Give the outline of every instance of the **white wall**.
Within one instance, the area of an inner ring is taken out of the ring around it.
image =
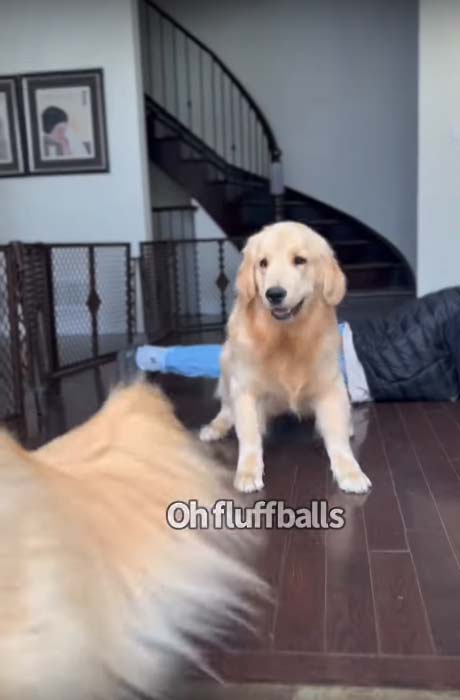
[[[419,52],[420,68],[419,91],[419,188],[418,211],[418,293],[423,294],[447,286],[460,284],[460,229],[458,221],[458,208],[460,201],[460,92],[459,87],[460,65],[460,2],[456,0],[420,0],[420,31]]]
[[[99,67],[104,68],[106,105],[110,166],[110,174],[46,176],[0,180],[0,242],[16,239],[27,241],[137,241],[150,237],[150,209],[144,126],[144,115],[140,71],[140,60],[137,33],[137,6],[134,0],[80,0],[73,2],[58,0],[0,0],[0,65],[2,74]]]
[[[245,84],[268,118],[283,149],[287,184],[352,214],[385,235],[403,251],[414,266],[416,258],[417,86],[417,0],[252,0],[199,0],[160,0],[163,7],[214,50]]]

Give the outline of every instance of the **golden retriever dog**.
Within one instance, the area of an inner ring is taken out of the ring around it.
[[[201,440],[208,441],[223,438],[234,425],[239,442],[239,459],[234,483],[237,489],[246,493],[262,489],[264,471],[262,441],[268,418],[289,411],[301,416],[314,414],[317,428],[322,436],[330,460],[332,472],[340,488],[346,492],[363,493],[369,489],[370,482],[353,456],[349,440],[352,433],[350,404],[339,364],[340,338],[335,309],[346,293],[346,280],[327,241],[305,225],[292,222],[281,222],[268,226],[248,239],[236,281],[237,299],[228,323],[227,339],[222,352],[220,381],[218,391],[221,401],[221,410],[213,421],[201,430]]]
[[[112,700],[133,690],[159,694],[170,678],[178,654],[196,658],[196,638],[210,638],[222,617],[243,612],[240,593],[259,584],[244,563],[245,545],[240,533],[223,530],[176,529],[167,524],[166,512],[170,502],[195,500],[208,508],[217,500],[228,497],[218,466],[208,460],[175,418],[171,407],[159,391],[141,382],[115,391],[100,411],[89,422],[32,453],[24,450],[6,433],[0,434],[0,698],[7,700]]]

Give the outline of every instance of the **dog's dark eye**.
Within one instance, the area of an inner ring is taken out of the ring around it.
[[[295,256],[294,259],[294,264],[297,266],[303,265],[307,263],[307,259],[305,257],[299,256]]]
[[[268,260],[266,258],[262,258],[259,264],[261,268],[265,268],[268,267]]]

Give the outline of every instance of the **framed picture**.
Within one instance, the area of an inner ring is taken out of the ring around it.
[[[51,174],[105,172],[109,170],[105,111],[103,73],[101,69],[34,74],[21,76],[28,146],[28,161],[30,174]]]
[[[20,175],[24,173],[24,161],[22,149],[21,129],[20,120],[20,111],[18,103],[18,83],[16,77],[0,77],[0,177],[9,176]]]

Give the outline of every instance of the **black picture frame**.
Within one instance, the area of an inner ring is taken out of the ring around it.
[[[0,177],[11,177],[24,175],[26,167],[24,156],[22,125],[21,121],[22,113],[20,106],[19,85],[18,80],[16,76],[0,76]]]
[[[103,70],[98,68],[78,70],[27,74],[21,76],[22,96],[24,111],[25,129],[27,136],[28,175],[53,175],[109,172],[109,162]]]

